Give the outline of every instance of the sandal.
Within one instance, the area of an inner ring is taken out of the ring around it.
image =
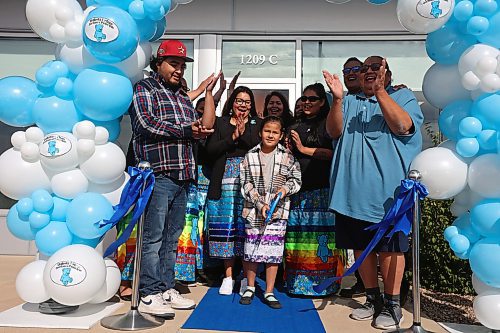
[[[122,299],[124,301],[131,301],[132,295],[132,290],[130,287],[126,287],[126,285],[123,289],[121,285],[118,294],[121,300]],[[130,294],[126,293],[129,291],[130,291]]]
[[[264,298],[264,302],[270,307],[274,309],[281,309],[282,307],[281,303],[278,300],[274,295],[273,293],[268,293],[270,294],[265,294]]]
[[[254,297],[255,293],[255,291],[247,288],[240,299],[239,303],[243,305],[250,305]]]

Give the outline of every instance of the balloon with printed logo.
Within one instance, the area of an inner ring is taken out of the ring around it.
[[[20,215],[17,209],[17,203],[10,208],[6,218],[6,222],[7,228],[11,233],[11,234],[20,239],[29,241],[30,240],[35,240],[36,230],[32,229],[27,216]]]
[[[119,268],[115,262],[110,259],[104,259],[106,267],[106,275],[105,282],[101,288],[96,294],[88,303],[94,304],[98,304],[107,301],[115,295],[118,290],[120,286],[121,280],[121,272]]]
[[[48,300],[50,297],[45,287],[43,276],[44,271],[47,261],[43,260],[36,260],[23,267],[16,276],[15,287],[18,295],[23,301],[31,303],[40,303]]]
[[[500,155],[496,154],[486,154],[476,158],[469,166],[468,183],[471,189],[475,192],[486,198],[495,198],[500,197]]]
[[[67,226],[66,222],[55,221],[51,221],[49,224],[37,232],[35,239],[35,243],[39,251],[46,256],[50,256],[60,249],[69,245],[72,244],[72,235]]]
[[[494,237],[496,238],[484,238],[475,243],[471,250],[469,259],[472,271],[483,282],[488,285],[496,288],[500,288],[500,238]]]
[[[455,4],[455,0],[428,1],[424,0],[406,0],[397,2],[397,16],[400,23],[404,27],[409,31],[415,33],[428,33],[437,30],[444,24],[445,24],[452,15]]]
[[[51,171],[60,172],[71,170],[75,168],[78,165],[77,140],[71,133],[63,132],[55,132],[45,136],[42,142],[39,144],[40,160],[43,166]]]
[[[500,316],[497,314],[500,313],[500,291],[496,290],[482,293],[476,297],[475,297],[473,305],[474,313],[478,321],[483,325],[493,330],[497,330],[500,329]]]
[[[118,8],[109,6],[100,6],[90,12],[85,21],[84,26],[83,40],[85,46],[94,57],[106,63],[115,63],[123,60],[131,56],[136,49],[139,42],[139,33],[137,25],[135,21],[128,12]]]
[[[131,82],[121,71],[111,66],[105,65],[99,65],[83,70],[77,77],[74,82],[74,102],[78,110],[85,116],[93,120],[104,121],[108,121],[119,118],[127,111],[129,106],[132,101],[133,89]]]
[[[456,153],[449,149],[441,147],[434,147],[423,151],[415,157],[410,166],[410,170],[419,170],[422,176],[422,183],[425,184],[429,191],[429,197],[433,199],[447,199],[456,195],[462,191],[467,184],[467,176],[468,166]]]
[[[35,123],[32,112],[35,102],[41,93],[37,88],[36,83],[28,78],[17,76],[11,76],[0,79],[0,121],[5,123],[10,126],[19,127],[29,126]]]
[[[114,213],[112,205],[109,202],[103,195],[96,193],[88,192],[79,195],[72,201],[70,203],[68,207],[66,220],[69,230],[78,237],[88,239],[94,239],[100,237],[110,229],[110,225],[102,228],[99,227],[99,222],[109,219]]]
[[[18,200],[24,197],[29,197],[35,190],[42,189],[50,190],[50,181],[48,176],[42,167],[40,161],[32,162],[34,163],[24,161],[21,156],[21,152],[11,148],[0,155],[0,170],[4,170],[5,175],[0,178],[0,191],[5,195],[10,198]]]
[[[430,67],[425,74],[422,86],[424,96],[430,104],[438,108],[443,108],[454,101],[459,100],[469,99],[470,93],[461,85],[461,78],[456,65],[444,65],[436,63]]]
[[[90,181],[97,184],[108,184],[117,180],[123,176],[123,171],[126,165],[126,160],[123,151],[116,144],[110,143],[95,146],[95,153],[89,158],[80,164],[80,169],[89,180]]]
[[[491,45],[496,48],[500,48],[500,10],[496,14],[489,18],[488,22],[489,22],[488,28],[485,32],[478,36],[479,41],[485,44]]]
[[[81,305],[91,300],[97,292],[101,289],[106,277],[106,265],[101,255],[91,247],[85,245],[75,244],[64,247],[52,255],[47,262],[43,275],[44,284],[49,296],[57,302],[66,305]]]
[[[36,125],[46,133],[46,134],[56,132],[69,132],[75,123],[83,119],[79,111],[75,107],[73,101],[61,99],[55,96],[46,97],[38,98],[34,104],[33,115]]]

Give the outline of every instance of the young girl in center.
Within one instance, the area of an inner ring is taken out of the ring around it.
[[[259,263],[266,263],[266,289],[264,295],[264,302],[272,308],[277,309],[281,308],[281,304],[274,294],[274,285],[279,265],[283,259],[285,234],[290,205],[289,196],[298,192],[301,186],[301,177],[300,166],[291,153],[284,148],[279,142],[284,134],[284,125],[282,119],[276,116],[268,116],[263,121],[259,134],[261,138],[261,143],[249,151],[240,165],[240,174],[241,190],[245,201],[242,216],[245,220],[244,267],[249,285],[240,299],[240,304],[249,305],[253,300],[255,293],[255,282],[257,270]],[[281,197],[269,221],[265,221],[271,205],[280,192]]]

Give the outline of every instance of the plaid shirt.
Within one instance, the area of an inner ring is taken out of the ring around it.
[[[175,179],[182,180],[195,179],[195,162],[193,152],[193,140],[191,125],[198,117],[190,100],[186,93],[181,89],[173,91],[159,74],[153,73],[151,77],[139,81],[135,86],[132,105],[129,110],[132,124],[135,156],[142,160],[148,161],[156,174],[160,173]]]
[[[278,144],[274,159],[273,170],[271,180],[270,193],[266,193],[263,174],[259,154],[261,150],[261,145],[259,144],[248,152],[240,165],[240,176],[241,190],[245,200],[242,217],[245,218],[252,227],[261,227],[264,223],[264,218],[261,212],[265,204],[269,204],[274,197],[274,195],[280,188],[284,188],[287,192],[286,197],[278,202],[273,217],[277,219],[288,219],[290,204],[290,200],[289,196],[299,191],[302,184],[300,166],[291,153],[285,149],[282,145]]]

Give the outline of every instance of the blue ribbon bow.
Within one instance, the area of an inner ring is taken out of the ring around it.
[[[336,281],[355,272],[366,258],[378,244],[384,235],[388,238],[392,237],[394,233],[401,231],[407,236],[411,229],[414,211],[414,204],[417,199],[422,200],[428,195],[428,190],[424,185],[417,181],[409,179],[405,179],[401,181],[400,193],[394,201],[392,206],[386,214],[381,222],[365,228],[365,230],[377,230],[373,238],[366,248],[355,262],[342,276],[334,277],[325,280],[319,285],[312,287],[317,293],[321,293]]]
[[[112,217],[108,220],[99,222],[99,228],[110,225],[109,229],[113,228],[133,207],[132,217],[128,225],[119,238],[112,243],[106,250],[103,256],[104,258],[115,252],[119,246],[126,242],[130,236],[139,218],[145,210],[153,189],[155,181],[154,175],[152,169],[143,170],[133,167],[129,167],[128,171],[130,178],[123,190],[121,195],[119,204],[114,207],[115,211]],[[144,192],[142,190],[144,186]]]

